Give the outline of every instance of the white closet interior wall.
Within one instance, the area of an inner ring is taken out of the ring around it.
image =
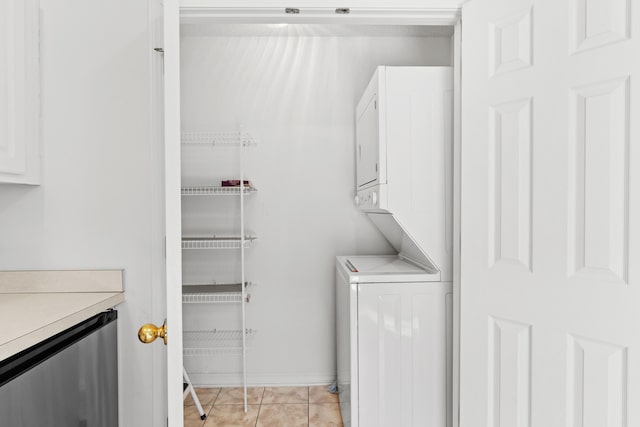
[[[181,51],[182,131],[234,131],[240,124],[259,144],[246,150],[245,175],[260,191],[245,199],[246,230],[259,237],[247,254],[247,279],[258,284],[250,289],[251,301],[247,307],[247,327],[257,330],[248,353],[248,383],[282,385],[328,383],[335,379],[334,257],[338,255],[395,253],[375,227],[354,205],[354,110],[358,100],[377,65],[451,65],[451,29],[437,28],[345,27],[341,26],[183,25]],[[237,197],[183,198],[183,235],[239,232],[239,202]],[[189,147],[182,150],[183,185],[220,185],[221,179],[238,179],[238,148]],[[235,251],[184,251],[184,283],[238,281],[238,273],[239,253]],[[195,385],[240,384],[241,359],[237,354],[211,357],[185,357],[185,364]],[[240,329],[239,309],[222,305],[195,304],[184,308],[184,330],[219,329]]]

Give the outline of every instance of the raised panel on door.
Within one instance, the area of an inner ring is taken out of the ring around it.
[[[473,0],[463,7],[461,249],[461,425],[488,427],[583,427],[640,425],[640,411],[632,403],[640,397],[640,378],[633,374],[640,366],[640,359],[632,357],[640,349],[638,264],[640,188],[640,152],[632,144],[638,137],[637,109],[639,90],[634,83],[640,67],[640,43],[632,36],[640,30],[640,10],[626,0]]]
[[[489,356],[488,379],[488,425],[511,426],[524,426],[529,424],[531,409],[531,325],[493,317],[489,321],[489,331],[488,346]]]
[[[568,250],[569,262],[568,275],[622,284],[626,284],[628,279],[628,214],[629,138],[628,134],[630,81],[628,75],[618,78],[571,88],[570,94],[569,177],[569,246]]]
[[[567,427],[599,426],[618,427],[627,426],[627,405],[629,404],[627,396],[628,380],[628,355],[627,348],[612,344],[575,336],[569,336],[567,342]]]
[[[489,107],[489,156],[488,163],[489,181],[488,186],[489,208],[489,256],[488,265],[499,267],[501,263],[508,263],[515,267],[529,271],[532,271],[531,246],[532,242],[531,235],[532,230],[531,217],[532,178],[531,174],[532,132],[532,116],[533,100],[531,96],[520,99],[512,100]]]

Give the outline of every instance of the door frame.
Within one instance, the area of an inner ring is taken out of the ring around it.
[[[182,291],[181,207],[180,118],[180,58],[179,7],[178,0],[164,0],[163,18],[164,84],[164,125],[165,233],[166,291],[167,346],[166,361],[167,423],[168,427],[183,426],[183,391],[182,312]]]
[[[452,42],[452,63],[454,75],[453,168],[453,346],[452,377],[452,426],[457,427],[459,423],[460,311],[460,256],[461,100],[461,5],[454,7],[423,7],[403,8],[392,6],[392,0],[388,2],[390,6],[385,8],[351,7],[354,14],[338,15],[333,7],[300,7],[302,14],[285,14],[282,7],[260,7],[245,5],[233,7],[211,6],[180,6],[180,0],[164,0],[165,135],[165,198],[167,289],[167,318],[171,320],[170,328],[173,345],[167,347],[168,403],[168,426],[180,426],[183,418],[182,403],[182,362],[181,251],[180,172],[180,24],[198,22],[225,24],[254,24],[277,23],[319,24],[420,25],[445,25],[454,27]]]

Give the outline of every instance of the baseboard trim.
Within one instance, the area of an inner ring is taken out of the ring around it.
[[[296,386],[319,385],[327,385],[335,382],[335,374],[317,373],[312,374],[247,374],[247,385],[253,387],[276,386]],[[235,387],[242,386],[242,375],[239,373],[194,373],[189,373],[189,376],[194,386],[201,387]]]

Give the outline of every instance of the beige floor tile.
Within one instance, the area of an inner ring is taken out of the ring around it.
[[[215,401],[215,405],[232,404],[244,404],[243,389],[244,388],[239,387],[235,388],[222,388]],[[259,404],[262,402],[262,398],[264,391],[264,387],[249,387],[247,390],[247,400],[248,404]]]
[[[242,427],[246,426],[254,427],[259,413],[260,405],[248,405],[247,413],[244,412],[244,405],[239,405],[234,404],[230,405],[214,405],[206,420],[204,427]]]
[[[221,388],[206,388],[196,387],[195,390],[199,400],[202,406],[211,406],[215,400]],[[191,406],[195,404],[190,394],[184,399],[185,406]]]
[[[202,427],[205,421],[201,420],[200,416],[195,406],[184,406],[184,427]],[[206,414],[211,407],[204,407],[205,412]]]
[[[338,403],[309,403],[309,427],[339,427],[343,426],[342,420],[340,412],[340,407]]]
[[[264,404],[283,403],[287,403],[291,404],[296,403],[309,403],[309,388],[305,386],[306,387],[266,387],[264,393],[262,403]]]
[[[309,386],[309,403],[338,403],[339,401],[338,394],[331,393],[327,391],[328,386]]]
[[[262,404],[260,407],[260,411],[258,417],[257,427],[307,427],[309,422],[308,413],[308,404]]]

